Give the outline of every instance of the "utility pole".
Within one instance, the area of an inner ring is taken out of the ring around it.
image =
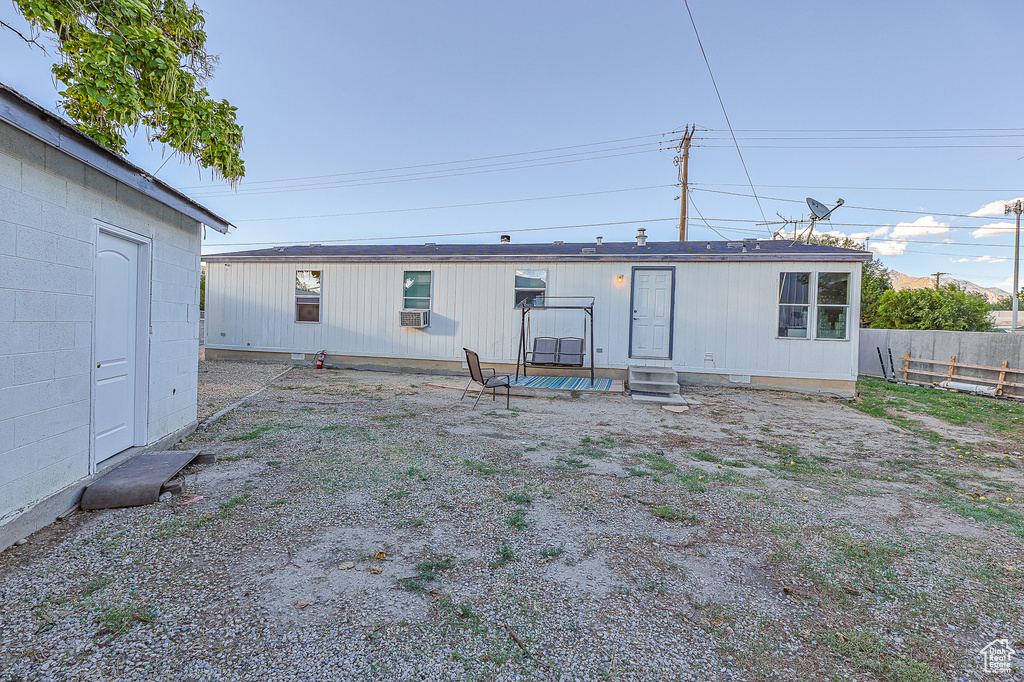
[[[937,272],[929,275],[935,277],[935,287],[937,292],[940,288],[940,283],[939,279],[941,275],[951,274],[947,272]]]
[[[1014,256],[1013,288],[1011,296],[1011,333],[1016,333],[1018,327],[1019,275],[1020,231],[1020,221],[1021,213],[1024,212],[1024,202],[1018,199],[1011,204],[1006,204],[1004,208],[1004,215],[1008,215],[1012,212],[1016,214],[1016,226]]]
[[[675,163],[679,169],[679,179],[681,187],[681,193],[680,197],[681,205],[679,232],[679,242],[688,240],[687,227],[688,170],[689,149],[692,137],[695,131],[696,125],[687,125],[677,150],[678,154],[675,158]]]

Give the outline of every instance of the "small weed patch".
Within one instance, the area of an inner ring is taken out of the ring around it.
[[[506,495],[507,501],[522,505],[530,505],[533,499],[531,495],[525,492],[513,492]]]
[[[497,559],[489,564],[489,567],[493,570],[500,568],[511,562],[516,560],[514,552],[506,541],[498,550],[498,555]]]
[[[677,474],[674,480],[689,492],[696,493],[706,492],[707,489],[704,483],[704,475],[693,472],[685,474]]]
[[[248,441],[258,439],[270,432],[274,430],[274,426],[269,424],[262,424],[241,433],[230,436],[228,440],[235,441]]]
[[[556,470],[583,469],[589,467],[589,464],[578,458],[574,458],[562,456],[557,456],[556,461],[560,463],[554,466]]]
[[[566,544],[563,542],[557,546],[547,546],[538,551],[541,557],[553,559],[562,555]]]
[[[696,525],[698,521],[697,515],[690,513],[677,510],[671,506],[663,505],[658,506],[652,507],[651,511],[653,515],[663,520],[670,521],[677,521],[682,522],[687,525]]]
[[[490,466],[484,462],[467,458],[462,461],[463,466],[470,470],[472,472],[484,476],[489,476],[502,473],[501,469]]]
[[[114,581],[113,577],[102,575],[94,578],[83,588],[82,592],[83,596],[89,596],[102,589]]]
[[[698,460],[707,462],[718,463],[722,462],[722,458],[707,452],[699,451],[693,453],[693,457]]]
[[[412,592],[421,593],[428,591],[426,583],[436,580],[441,572],[451,567],[454,563],[454,559],[450,557],[444,557],[437,555],[431,555],[415,567],[416,575],[399,579],[398,583],[402,588]]]
[[[507,519],[507,525],[515,529],[520,530],[527,528],[532,523],[526,520],[524,512],[518,511]]]
[[[662,455],[643,453],[636,455],[648,461],[647,466],[656,471],[662,473],[677,473],[678,467]]]

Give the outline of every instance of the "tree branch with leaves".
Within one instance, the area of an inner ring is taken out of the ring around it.
[[[80,130],[111,150],[126,154],[126,135],[144,125],[151,140],[167,144],[171,149],[235,185],[245,172],[241,152],[244,132],[236,120],[236,109],[225,100],[215,101],[203,86],[217,66],[217,57],[206,52],[205,14],[195,5],[189,6],[181,0],[12,0],[33,28],[30,37],[19,34],[30,43],[45,35],[53,40],[60,58],[52,71],[64,88],[59,91],[63,111]]]

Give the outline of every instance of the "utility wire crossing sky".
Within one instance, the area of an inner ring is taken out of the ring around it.
[[[204,253],[275,244],[420,241],[490,242],[507,233],[517,241],[629,240],[644,225],[652,241],[677,239],[680,189],[673,161],[684,126],[697,125],[689,156],[690,237],[696,239],[767,237],[785,222],[808,218],[807,196],[840,208],[815,227],[863,240],[890,267],[915,276],[935,271],[1009,290],[1014,225],[1003,213],[1003,205],[1023,195],[1024,93],[1008,84],[1018,83],[1020,4],[1006,1],[972,5],[865,2],[854,7],[799,1],[783,5],[760,3],[667,2],[515,3],[511,6],[455,1],[439,5],[404,3],[293,3],[283,12],[280,3],[203,0],[210,50],[222,63],[207,88],[239,108],[248,174],[235,192],[136,135],[128,158],[239,226],[228,235],[208,234]],[[57,100],[48,57],[8,32],[0,34],[0,80],[51,109]],[[0,6],[0,22],[27,29],[11,4]]]

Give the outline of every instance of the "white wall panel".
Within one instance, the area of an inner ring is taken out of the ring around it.
[[[208,338],[210,347],[311,353],[324,348],[331,354],[367,357],[463,360],[462,347],[477,350],[485,361],[515,363],[521,316],[513,307],[515,269],[546,269],[549,274],[548,296],[595,296],[595,346],[605,350],[596,356],[597,366],[623,368],[631,364],[666,364],[683,371],[818,378],[850,379],[855,377],[856,335],[851,329],[851,341],[777,339],[777,290],[780,271],[842,271],[852,273],[850,320],[856,319],[860,263],[702,262],[655,264],[675,268],[676,278],[672,361],[641,361],[628,358],[632,267],[655,263],[599,262],[497,263],[449,262],[399,263],[211,263],[209,269]],[[433,274],[431,325],[424,330],[398,327],[403,292],[402,281],[405,270],[430,270]],[[322,321],[319,325],[294,322],[294,272],[303,269],[323,271]],[[585,317],[581,311],[536,311],[531,314],[531,336],[584,336]]]

